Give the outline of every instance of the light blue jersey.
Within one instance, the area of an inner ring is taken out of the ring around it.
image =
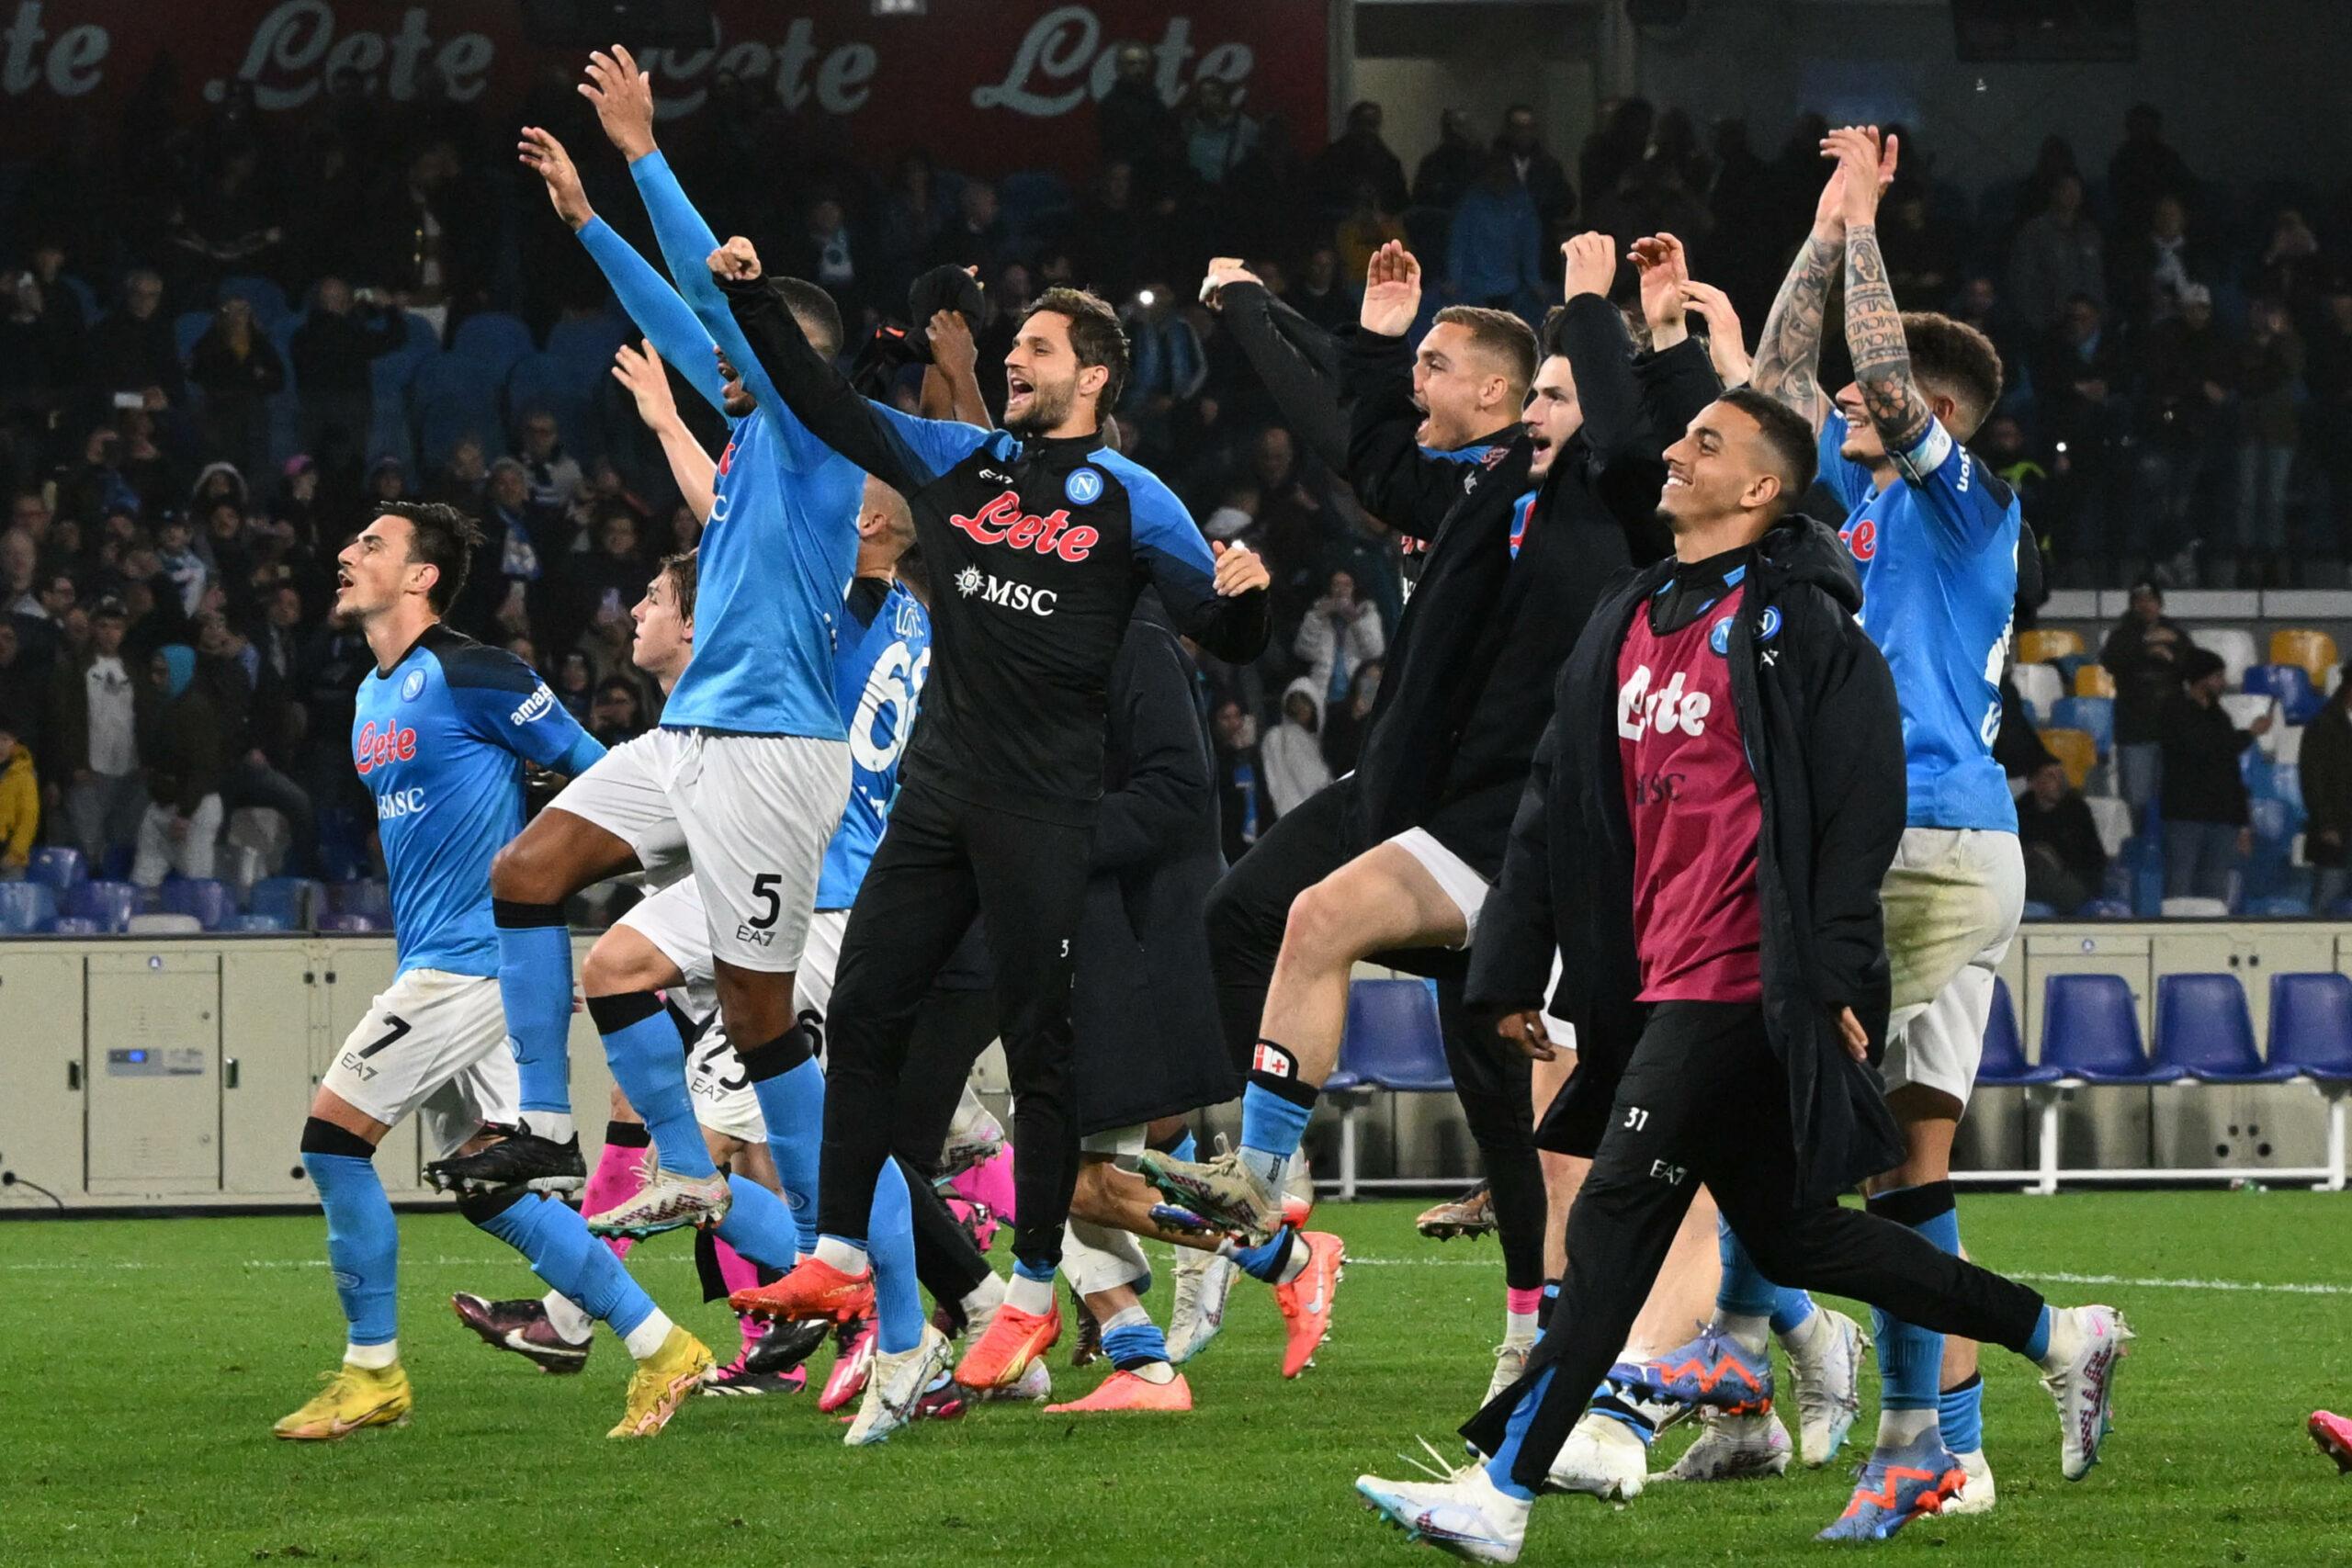
[[[388,870],[400,973],[421,967],[478,976],[496,976],[501,960],[490,891],[491,860],[524,826],[523,761],[526,758],[573,777],[582,773],[605,753],[528,666],[503,649],[488,648],[436,624],[387,672],[371,670],[356,689],[352,737],[356,769],[376,802],[379,833]]]
[[[813,436],[788,412],[745,341],[705,262],[718,242],[687,200],[662,154],[655,152],[630,165],[676,288],[598,218],[578,231],[631,318],[659,351],[714,407],[722,407],[723,383],[713,348],[722,349],[758,404],[752,414],[733,423],[698,552],[695,654],[662,713],[662,727],[842,739],[842,718],[832,696],[834,643],[845,589],[854,570],[864,474]]]
[[[2002,713],[1998,684],[2013,622],[2021,513],[2013,491],[1933,421],[1911,451],[1894,457],[1897,481],[1878,491],[1866,466],[1839,457],[1848,422],[1833,411],[1819,437],[1819,475],[1849,509],[1841,534],[1858,567],[1864,595],[1860,622],[1885,656],[1895,682],[1906,749],[1907,826],[2018,831],[2015,803],[1991,750]]]
[[[853,770],[851,791],[842,823],[828,846],[815,906],[818,910],[847,909],[852,905],[880,840],[896,789],[899,759],[910,736],[921,694],[931,665],[930,618],[922,604],[902,585],[862,578],[853,581],[845,609],[841,652],[836,660],[835,696],[848,728]]]

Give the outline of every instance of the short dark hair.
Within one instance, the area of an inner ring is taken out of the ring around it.
[[[1505,361],[1507,375],[1522,392],[1532,384],[1538,364],[1538,348],[1534,333],[1521,318],[1510,312],[1485,307],[1455,305],[1438,310],[1433,323],[1464,326],[1478,348]]]
[[[1023,320],[1024,325],[1037,314],[1049,311],[1066,318],[1074,356],[1080,368],[1101,366],[1110,373],[1095,406],[1105,416],[1117,403],[1129,374],[1129,345],[1115,310],[1104,299],[1090,291],[1068,287],[1054,287],[1038,296]]]
[[[768,279],[770,288],[795,317],[813,346],[828,359],[839,354],[844,333],[839,307],[828,291],[815,283],[791,276],[773,276]]]
[[[698,582],[698,552],[690,550],[666,556],[660,562],[657,574],[670,581],[682,621],[692,622],[694,615]]]
[[[464,588],[473,551],[484,542],[484,535],[473,518],[451,504],[437,502],[394,502],[379,504],[375,510],[377,516],[395,516],[408,521],[413,528],[409,552],[411,562],[435,566],[439,576],[427,595],[428,605],[435,615],[446,615]]]
[[[1950,396],[1955,404],[1955,419],[1966,428],[1957,428],[1950,433],[1963,442],[1973,435],[1999,400],[2004,387],[2004,369],[1996,348],[1982,330],[1938,311],[1904,312],[1902,322],[1915,380],[1921,386]]]
[[[1775,398],[1746,385],[1725,389],[1716,400],[1740,410],[1757,422],[1767,445],[1775,458],[1783,482],[1777,516],[1792,510],[1815,480],[1817,466],[1815,437],[1808,422]]]

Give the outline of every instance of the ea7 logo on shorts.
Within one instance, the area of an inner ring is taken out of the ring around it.
[[[959,593],[967,598],[978,596],[989,604],[1045,617],[1053,615],[1058,597],[1057,591],[1042,589],[982,573],[978,568],[967,566],[956,574],[955,582]]]
[[[532,693],[510,716],[510,724],[515,727],[524,726],[544,716],[553,707],[555,699],[551,691],[544,682],[539,682]]]
[[[1666,738],[1678,730],[1694,739],[1703,734],[1713,698],[1704,692],[1684,693],[1685,673],[1677,670],[1664,687],[1652,692],[1652,670],[1641,664],[1620,689],[1617,705],[1617,731],[1623,739],[1639,741],[1646,732]]]
[[[1043,516],[1023,513],[1018,493],[1010,488],[969,515],[952,513],[948,522],[980,545],[1003,545],[1044,555],[1052,555],[1072,563],[1085,559],[1101,536],[1097,529],[1082,525],[1071,527],[1066,508]]]
[[[379,822],[417,814],[425,807],[425,793],[421,787],[412,787],[385,793],[377,796]]]
[[[757,929],[750,922],[740,922],[735,935],[738,941],[763,947],[773,946],[775,936],[774,931]]]

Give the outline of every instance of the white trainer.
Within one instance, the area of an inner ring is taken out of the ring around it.
[[[2111,1425],[2113,1386],[2129,1341],[2135,1337],[2119,1310],[2101,1304],[2057,1310],[2051,1337],[2051,1356],[2044,1360],[2044,1386],[2057,1404],[2062,1428],[2062,1469],[2066,1480],[2078,1481],[2097,1463],[2101,1443]]]
[[[1442,1473],[1442,1479],[1423,1482],[1385,1480],[1367,1474],[1359,1476],[1355,1488],[1369,1506],[1389,1522],[1406,1530],[1408,1540],[1422,1541],[1473,1562],[1509,1563],[1516,1562],[1522,1545],[1531,1504],[1502,1493],[1487,1476],[1481,1461]]]
[[[952,1367],[954,1357],[949,1340],[935,1327],[926,1323],[919,1346],[897,1354],[877,1350],[858,1412],[842,1440],[850,1447],[881,1442],[911,1420],[922,1393]]]
[[[1943,1503],[1939,1511],[1942,1516],[1986,1514],[1994,1510],[1996,1499],[1995,1479],[1983,1452],[1979,1450],[1955,1455],[1966,1478],[1962,1491]]]
[[[1814,1321],[1803,1325],[1798,1343],[1782,1342],[1789,1355],[1800,1424],[1798,1450],[1806,1467],[1818,1468],[1830,1461],[1845,1440],[1859,1412],[1859,1374],[1863,1354],[1871,1347],[1871,1339],[1851,1317],[1825,1306],[1816,1306]]]
[[[1579,1419],[1555,1458],[1546,1478],[1550,1489],[1582,1494],[1611,1501],[1628,1501],[1641,1495],[1647,1474],[1648,1447],[1623,1421],[1589,1410]]]
[[[1708,1482],[1760,1479],[1783,1475],[1792,1458],[1792,1446],[1787,1429],[1776,1413],[1749,1416],[1724,1415],[1710,1411],[1703,1416],[1702,1434],[1671,1467],[1655,1478],[1662,1481]]]
[[[1496,1348],[1494,1366],[1482,1404],[1490,1403],[1524,1375],[1529,1356],[1533,1347],[1532,1342],[1520,1343],[1507,1341]]]
[[[1229,1258],[1210,1251],[1177,1247],[1173,1272],[1173,1306],[1168,1327],[1169,1361],[1182,1365],[1204,1351],[1220,1332],[1229,1293],[1239,1272],[1238,1266]]]
[[[967,1086],[960,1100],[943,1146],[938,1179],[948,1179],[991,1158],[1005,1146],[1006,1134],[1001,1122]]]
[[[640,1239],[667,1231],[688,1226],[710,1228],[722,1222],[731,1207],[732,1193],[724,1174],[705,1178],[689,1177],[657,1167],[649,1173],[645,1185],[636,1193],[611,1209],[587,1218],[587,1228],[594,1235]]]
[[[974,1403],[1035,1403],[1050,1397],[1053,1389],[1050,1372],[1043,1356],[1033,1360],[1021,1376],[1012,1383],[976,1390],[965,1389],[966,1396]]]

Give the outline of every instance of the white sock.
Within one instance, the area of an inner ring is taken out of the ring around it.
[[[641,1324],[622,1337],[626,1348],[634,1359],[641,1361],[657,1352],[667,1339],[674,1324],[657,1307]]]
[[[1172,1382],[1176,1375],[1174,1368],[1166,1360],[1158,1360],[1136,1367],[1123,1370],[1143,1381],[1158,1385],[1164,1385]]]
[[[1282,1193],[1292,1156],[1243,1147],[1239,1152],[1241,1164],[1261,1196],[1271,1196]]]
[[[1719,1312],[1716,1325],[1719,1332],[1752,1354],[1763,1354],[1769,1345],[1770,1335],[1769,1315],[1751,1315]]]
[[[1003,1304],[1011,1309],[1034,1315],[1041,1316],[1056,1311],[1053,1280],[1031,1280],[1016,1271],[1007,1282]]]
[[[1826,1310],[1816,1307],[1803,1322],[1786,1334],[1779,1337],[1783,1347],[1792,1354],[1802,1353],[1809,1350],[1817,1337],[1827,1330],[1829,1314]]]
[[[568,1342],[577,1343],[591,1337],[594,1319],[584,1310],[562,1292],[550,1291],[542,1301],[551,1326],[560,1337]]]
[[[1933,1406],[1922,1409],[1882,1409],[1876,1442],[1879,1448],[1905,1447],[1939,1429],[1939,1412]]]
[[[1507,1346],[1522,1348],[1532,1346],[1539,1336],[1538,1314],[1532,1311],[1524,1313],[1511,1312],[1507,1309],[1504,1342]]]
[[[870,1259],[865,1248],[842,1238],[828,1235],[820,1237],[812,1257],[846,1275],[862,1276],[870,1271]]]
[[[1311,1258],[1311,1249],[1305,1236],[1294,1232],[1288,1257],[1279,1270],[1277,1284],[1287,1284],[1293,1281],[1304,1271]]]
[[[959,1301],[958,1305],[968,1323],[1002,1305],[1006,1297],[1006,1287],[1001,1278],[991,1272],[985,1275],[981,1282]]]
[[[574,1118],[571,1113],[541,1111],[526,1111],[521,1114],[521,1123],[533,1135],[559,1144],[569,1142],[576,1135]]]
[[[2083,1333],[2075,1309],[2052,1307],[2051,1330],[2047,1352],[2038,1364],[2045,1373],[2055,1373],[2072,1363],[2080,1350]]]
[[[398,1361],[397,1339],[366,1347],[348,1343],[344,1359],[345,1365],[369,1370],[383,1370],[396,1365]]]

